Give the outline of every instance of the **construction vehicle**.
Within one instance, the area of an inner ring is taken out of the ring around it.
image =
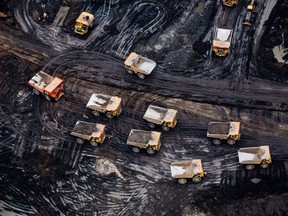
[[[255,10],[256,0],[252,0],[248,3],[247,8],[247,10],[250,11],[254,12]]]
[[[225,6],[231,7],[235,7],[238,3],[238,0],[222,0],[222,4]]]
[[[91,14],[87,12],[82,12],[78,18],[77,18],[75,27],[74,32],[77,34],[83,35],[87,33],[88,32],[88,28],[93,26],[94,15]]]
[[[101,124],[96,123],[92,123],[81,121],[77,121],[71,133],[71,135],[72,135],[78,138],[76,138],[76,142],[79,144],[82,144],[86,141],[84,140],[88,140],[92,146],[96,146],[99,144],[103,143],[106,137],[106,135],[105,130],[106,126]]]
[[[121,114],[122,110],[121,102],[121,98],[104,94],[92,94],[86,106],[88,108],[93,110],[92,113],[93,115],[98,116],[101,114],[99,113],[105,113],[105,114],[108,118],[112,118]]]
[[[248,2],[247,8],[247,12],[243,22],[243,25],[250,26],[252,23],[253,17],[253,13],[255,13],[255,10],[256,0],[251,0],[249,4]]]
[[[229,145],[233,145],[238,141],[240,140],[240,135],[241,137],[240,130],[240,122],[209,122],[208,124],[207,137],[213,139],[212,142],[213,144],[217,145],[221,144],[222,139],[223,140],[226,140]]]
[[[171,174],[172,178],[177,179],[179,184],[185,184],[187,183],[187,179],[193,179],[191,180],[195,183],[199,183],[206,174],[203,170],[201,159],[196,159],[192,160],[182,161],[177,162],[173,162],[170,167],[171,169]]]
[[[132,74],[136,73],[139,78],[144,79],[147,75],[151,74],[151,73],[156,66],[156,62],[145,57],[141,56],[134,52],[131,52],[127,59],[125,60],[124,64],[126,69],[128,73]]]
[[[146,150],[148,154],[154,154],[155,152],[160,150],[161,144],[160,140],[161,132],[151,131],[147,131],[141,130],[131,129],[129,136],[127,140],[127,145],[133,146],[132,147],[132,151],[137,153],[140,152],[141,149],[145,149]]]
[[[29,85],[34,88],[33,89],[33,94],[38,95],[43,94],[46,99],[46,100],[50,101],[51,99],[58,100],[64,95],[64,81],[61,79],[57,77],[53,77],[42,71],[40,71],[29,80],[28,85]]]
[[[216,28],[215,30],[214,37],[213,41],[212,48],[216,56],[226,56],[230,52],[230,48],[231,44],[233,31],[232,29],[228,29]]]
[[[238,152],[239,162],[242,164],[244,164],[247,170],[252,170],[254,169],[254,165],[260,165],[260,167],[264,169],[268,168],[272,161],[270,153],[269,146],[267,145],[268,146],[252,147],[244,148],[240,148]]]
[[[164,108],[152,105],[149,105],[149,106],[145,113],[143,117],[147,122],[148,120],[148,126],[153,129],[157,126],[155,125],[161,125],[163,130],[168,131],[176,126],[177,122],[176,116],[178,111],[177,110]]]

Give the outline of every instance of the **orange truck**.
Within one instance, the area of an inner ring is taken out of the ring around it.
[[[64,94],[64,81],[61,79],[57,77],[53,77],[42,71],[40,71],[29,80],[28,85],[29,85],[34,88],[33,89],[33,93],[37,95],[43,94],[46,99],[46,100],[51,101],[49,100],[53,99],[56,101],[60,99]]]

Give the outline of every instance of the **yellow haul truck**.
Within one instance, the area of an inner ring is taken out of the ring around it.
[[[88,32],[88,28],[93,26],[94,15],[91,14],[87,12],[82,12],[78,18],[77,18],[75,27],[74,32],[77,34],[83,35],[87,33]]]
[[[155,129],[156,125],[161,125],[163,130],[168,131],[176,126],[177,122],[176,116],[178,111],[177,110],[164,108],[152,105],[149,105],[149,106],[145,113],[143,117],[147,122],[148,120],[148,126],[153,129],[154,127]]]
[[[215,30],[213,42],[212,47],[214,52],[216,56],[226,56],[230,52],[230,48],[232,39],[232,35],[233,31],[232,29],[228,29],[216,28]]]
[[[240,122],[209,122],[208,124],[207,137],[212,139],[213,144],[217,145],[221,144],[222,139],[223,140],[226,140],[229,145],[233,145],[238,141],[240,140],[240,135],[241,137],[240,130]]]
[[[238,0],[222,0],[222,4],[225,6],[232,7],[236,6],[238,4]]]
[[[93,115],[98,116],[101,114],[99,113],[105,113],[105,114],[108,118],[112,118],[120,115],[122,111],[121,100],[121,98],[104,94],[92,94],[86,106],[88,108],[93,110],[92,113]]]
[[[141,130],[131,129],[129,136],[127,140],[127,145],[133,146],[132,147],[132,151],[137,153],[140,152],[141,149],[145,149],[146,150],[148,154],[154,154],[155,152],[160,150],[161,145],[160,138],[161,134],[160,132],[152,131],[147,131]]]
[[[126,69],[128,73],[132,74],[136,73],[139,78],[144,79],[147,75],[151,74],[151,73],[156,66],[156,62],[145,57],[141,56],[134,52],[132,52],[127,58],[124,63]]]
[[[255,10],[256,0],[252,0],[248,3],[247,8],[247,12],[243,22],[243,25],[250,26],[252,23],[253,17],[253,13],[257,12]]]
[[[261,168],[265,169],[269,167],[269,163],[270,165],[272,162],[269,146],[267,145],[268,146],[252,147],[244,148],[240,148],[238,152],[239,162],[245,166],[247,170],[253,170],[255,165],[260,165]]]
[[[177,162],[173,162],[170,167],[171,169],[171,174],[172,178],[177,179],[179,184],[185,184],[187,183],[187,179],[193,179],[191,180],[195,183],[199,183],[206,174],[203,170],[202,163],[201,159],[195,159],[193,160],[181,161]]]
[[[75,141],[79,144],[83,144],[85,140],[88,140],[92,146],[96,146],[99,144],[103,143],[106,137],[105,128],[107,126],[100,124],[96,123],[92,123],[81,121],[77,121],[71,133],[71,135],[77,137]]]

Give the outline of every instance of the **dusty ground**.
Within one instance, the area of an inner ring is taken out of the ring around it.
[[[288,164],[287,143],[288,122],[287,77],[287,63],[274,60],[272,48],[280,44],[287,49],[287,16],[283,8],[287,7],[288,1],[258,1],[257,18],[250,28],[242,27],[242,21],[245,15],[245,2],[241,0],[237,7],[232,9],[222,7],[219,1],[202,0],[160,1],[101,0],[97,1],[18,0],[5,0],[0,3],[0,62],[0,155],[0,215],[68,215],[184,215],[288,215],[288,205],[287,168]],[[177,127],[169,132],[163,132],[161,138],[162,146],[160,152],[153,156],[133,153],[126,143],[130,129],[149,129],[142,117],[149,104],[174,108],[179,111]],[[39,69],[65,79],[65,96],[55,103],[33,95],[26,83]],[[236,146],[213,146],[206,137],[208,121],[223,121],[238,120],[242,122],[242,139]],[[174,161],[199,157],[208,176],[199,184],[178,185],[170,176],[170,163]],[[84,107],[93,92],[117,95],[123,99],[123,112],[118,119],[108,119],[102,116],[96,118]],[[88,144],[77,145],[70,133],[77,119],[106,124],[109,137],[102,145],[96,148]],[[246,171],[238,162],[237,150],[241,147],[258,146],[269,143],[273,158],[273,165],[267,170]],[[151,75],[144,80],[128,75],[123,66],[123,59],[134,50],[153,59],[159,64]],[[210,49],[213,27],[234,28],[233,50],[226,59],[213,57]],[[88,35],[81,37],[73,35],[74,21],[82,10],[89,11],[95,15],[95,25]],[[44,19],[43,12],[49,15]]]

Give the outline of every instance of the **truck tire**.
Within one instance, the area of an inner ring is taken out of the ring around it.
[[[98,111],[94,110],[93,109],[92,114],[95,116],[100,116],[100,113]]]
[[[192,180],[193,180],[194,183],[198,183],[201,182],[202,178],[199,176],[194,176]]]
[[[138,147],[133,147],[132,150],[133,152],[138,153],[140,152],[140,148]]]
[[[147,150],[147,153],[150,154],[150,155],[155,154],[155,150],[153,148],[149,147]]]
[[[261,163],[260,166],[262,169],[267,169],[269,166],[269,164],[265,162],[263,163]]]
[[[36,95],[40,95],[40,92],[38,90],[34,89],[33,88],[33,93]]]
[[[181,184],[186,184],[187,183],[187,179],[183,178],[179,179],[178,178],[178,183]]]
[[[46,95],[44,95],[44,96],[47,101],[51,101],[51,100],[50,96]]]
[[[213,139],[212,143],[215,145],[220,145],[221,144],[221,140],[219,139]]]
[[[114,116],[110,113],[106,113],[106,117],[110,119],[114,118],[112,117]]]
[[[254,169],[254,165],[250,164],[248,166],[247,164],[245,168],[247,169],[245,170],[253,170]]]
[[[137,76],[141,79],[145,79],[146,76],[145,75],[141,73],[137,73]]]
[[[81,138],[77,138],[76,141],[78,144],[83,144],[84,142],[85,141]]]
[[[149,122],[148,122],[148,126],[153,129],[157,126],[153,123]]]
[[[97,145],[98,147],[98,142],[97,144],[96,140],[92,139],[91,141],[90,139],[90,143],[91,145],[96,147]]]
[[[164,124],[163,126],[162,124],[162,129],[165,131],[169,131],[170,130],[170,126],[169,128],[168,126]]]
[[[232,139],[228,139],[227,142],[229,145],[234,145],[236,142],[236,140]]]
[[[129,74],[133,74],[135,72],[133,70],[129,69],[127,69],[127,71]]]

